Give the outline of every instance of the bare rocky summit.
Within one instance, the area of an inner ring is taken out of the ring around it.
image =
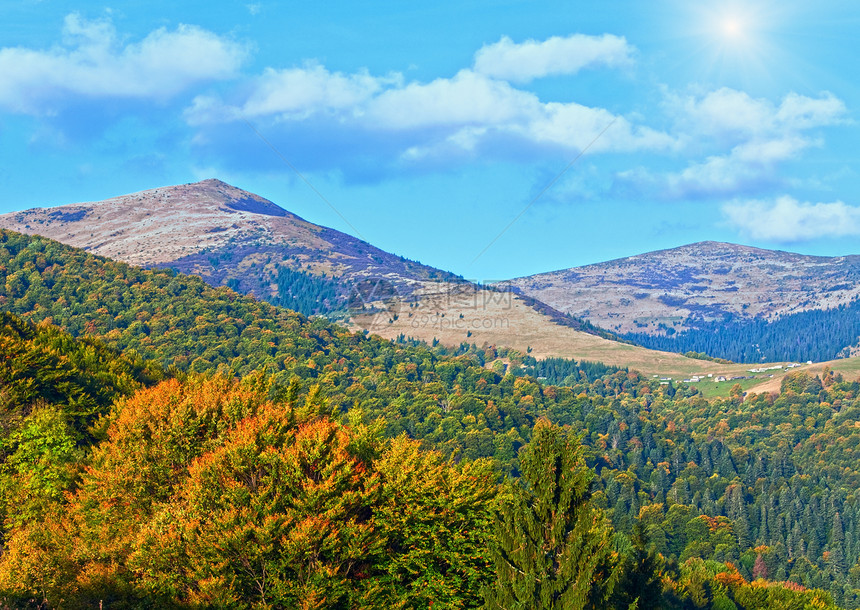
[[[635,332],[660,333],[669,328],[683,330],[698,322],[733,318],[773,320],[779,316],[817,309],[831,309],[850,302],[860,296],[860,256],[819,257],[718,242],[702,242],[675,248],[610,261],[514,279],[510,283],[516,290],[541,301],[562,312],[586,319],[597,325],[619,333]]]
[[[42,235],[99,255],[146,267],[170,267],[182,272],[196,274],[215,286],[233,281],[243,291],[265,298],[275,291],[269,280],[280,264],[315,275],[356,280],[366,277],[384,278],[406,294],[423,281],[456,279],[453,275],[389,253],[344,233],[308,222],[264,198],[214,179],[196,183],[153,189],[100,201],[26,210],[0,216],[0,227],[24,233]]]

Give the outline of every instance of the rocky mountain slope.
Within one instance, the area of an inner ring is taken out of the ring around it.
[[[408,294],[417,283],[429,280],[457,280],[453,275],[391,254],[344,233],[310,223],[263,198],[215,179],[195,183],[153,189],[100,201],[26,210],[0,216],[0,227],[24,233],[42,235],[94,253],[140,266],[172,267],[179,271],[198,275],[212,285],[228,284],[244,292],[267,298],[277,291],[275,280],[277,269],[282,266],[316,275],[357,281],[363,278],[384,278],[397,287],[398,292]]]
[[[454,346],[471,338],[470,330],[482,330],[481,324],[505,324],[503,331],[483,338],[505,345],[536,343],[538,336],[554,336],[561,327],[574,338],[586,333],[593,339],[605,334],[530,298],[477,287],[452,274],[389,253],[339,231],[312,224],[261,197],[212,178],[198,183],[158,188],[102,201],[33,209],[0,216],[0,228],[48,237],[93,253],[140,266],[170,268],[200,276],[212,286],[224,285],[299,311],[307,292],[335,302],[326,304],[357,327],[392,338],[403,334],[431,342],[435,338]],[[452,305],[461,313],[465,302],[469,318],[480,327],[418,325],[407,312],[416,311],[442,319]],[[581,340],[565,349],[563,345],[550,350],[553,355],[595,359],[577,348]],[[526,318],[537,336],[516,331]],[[602,338],[596,343],[619,345]]]
[[[665,334],[669,328],[677,332],[709,322],[728,318],[771,320],[804,311],[832,309],[853,302],[860,294],[860,256],[818,257],[717,242],[702,242],[671,249],[648,253],[607,262],[518,278],[509,282],[514,289],[543,302],[560,311],[579,317],[618,333]]]

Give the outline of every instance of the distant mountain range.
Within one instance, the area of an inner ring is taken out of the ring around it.
[[[401,312],[424,303],[420,313],[442,320],[448,307],[466,306],[476,321],[486,323],[486,314],[505,321],[504,336],[511,336],[510,317],[524,312],[540,336],[556,333],[561,326],[566,333],[610,336],[606,333],[523,295],[505,294],[470,283],[455,275],[384,251],[368,243],[338,231],[308,222],[266,199],[211,178],[197,183],[153,189],[100,201],[26,210],[0,216],[0,227],[28,234],[37,234],[116,260],[146,267],[170,268],[199,276],[212,286],[224,285],[308,315],[324,314],[391,338],[404,334],[430,342],[436,339],[455,346],[472,337],[472,333],[459,325],[415,325],[406,312],[398,324]],[[524,351],[540,342],[526,333],[512,335],[512,343]],[[479,327],[472,342],[498,343],[498,337]],[[547,355],[578,355],[551,351]]]
[[[94,253],[137,265],[168,268],[201,276],[210,285],[225,285],[307,314],[326,314],[390,338],[405,336],[456,345],[462,342],[508,345],[537,355],[603,359],[619,366],[628,357],[609,333],[653,349],[680,352],[698,352],[742,362],[793,360],[825,360],[854,353],[860,334],[860,256],[815,257],[717,242],[704,242],[601,263],[514,279],[498,287],[476,286],[451,273],[394,255],[347,234],[308,222],[268,200],[215,179],[154,189],[101,201],[27,210],[0,216],[0,228],[49,237]],[[639,366],[648,356],[632,358]]]
[[[741,362],[759,362],[777,360],[825,360],[857,354],[860,326],[860,256],[818,257],[717,242],[703,242],[586,266],[518,278],[508,283],[517,291],[541,301],[561,311],[588,320],[638,344],[660,350],[704,353]]]
[[[773,321],[781,317],[806,311],[831,309],[850,304],[860,296],[860,256],[819,257],[718,242],[700,242],[672,249],[653,252],[606,262],[518,278],[508,282],[519,291],[566,313],[587,319],[595,324],[619,333],[665,334],[668,328],[678,332],[714,321],[755,319]]]

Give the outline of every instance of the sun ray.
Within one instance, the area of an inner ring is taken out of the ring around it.
[[[759,90],[773,81],[776,74],[783,72],[786,50],[779,45],[780,31],[792,9],[784,1],[781,5],[774,0],[762,0],[689,3],[676,0],[678,23],[691,50],[698,49],[687,57],[688,62],[699,61],[698,73],[700,81],[736,87],[748,87]]]

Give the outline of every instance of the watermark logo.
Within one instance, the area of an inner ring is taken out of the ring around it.
[[[397,288],[392,282],[384,278],[365,278],[352,286],[348,301],[348,311],[351,317],[362,316],[369,316],[369,319],[363,321],[371,328],[392,322],[399,314],[401,303],[401,298]]]
[[[510,329],[510,321],[508,317],[497,315],[482,315],[466,317],[440,315],[439,312],[433,313],[422,313],[412,316],[410,320],[410,327],[414,329],[424,329],[429,328],[442,331],[446,330],[472,332],[505,329]]]
[[[483,285],[465,280],[404,285],[396,284],[385,278],[365,278],[352,287],[348,303],[349,314],[359,325],[371,331],[394,327],[402,332],[430,330],[445,332],[463,333],[468,339],[475,332],[511,329],[510,312],[517,305],[516,294],[508,284],[497,284]]]

